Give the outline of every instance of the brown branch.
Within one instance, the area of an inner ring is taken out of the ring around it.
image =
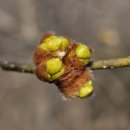
[[[88,65],[88,67],[89,67],[93,70],[108,69],[121,68],[126,67],[130,67],[130,57],[128,57],[124,58],[110,59],[104,60],[92,61],[91,64]],[[0,68],[2,68],[4,70],[10,71],[14,71],[26,73],[34,73],[34,68],[36,68],[32,65],[24,64],[13,62],[11,62],[0,60]]]

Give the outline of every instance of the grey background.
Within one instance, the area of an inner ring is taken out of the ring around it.
[[[105,59],[130,56],[130,0],[55,0],[0,0],[0,59],[4,59],[14,61],[32,63],[32,58],[34,50],[43,34],[48,31],[53,31],[59,34],[68,36],[78,41],[85,43],[95,50],[91,59]],[[35,75],[25,74],[21,74],[14,72],[7,72],[0,70],[0,130],[73,130],[130,130],[130,68],[121,68],[123,69],[94,71],[94,80],[95,96],[81,100],[77,99],[64,101],[57,88],[53,85],[39,81]]]

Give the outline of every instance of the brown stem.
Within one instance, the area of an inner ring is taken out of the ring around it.
[[[93,70],[108,69],[121,68],[126,67],[130,67],[130,57],[128,57],[124,58],[110,59],[104,60],[92,61],[90,65],[88,66]],[[0,68],[2,68],[4,70],[10,71],[14,71],[26,73],[34,73],[34,67],[33,65],[23,64],[17,63],[15,62],[11,62],[0,60]]]

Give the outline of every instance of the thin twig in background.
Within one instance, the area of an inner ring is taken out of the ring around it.
[[[130,67],[130,57],[128,57],[124,58],[110,59],[104,60],[92,61],[90,65],[88,66],[93,70],[108,69],[113,69],[117,68]],[[2,70],[13,71],[25,73],[34,73],[35,71],[35,67],[33,65],[23,64],[15,62],[11,62],[3,60],[0,60],[0,68],[4,69]]]

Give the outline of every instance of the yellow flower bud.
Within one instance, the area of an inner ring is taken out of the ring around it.
[[[61,48],[62,51],[64,51],[68,45],[69,43],[69,41],[65,38],[61,36],[58,37],[60,38],[62,43]]]
[[[80,43],[76,49],[76,53],[78,57],[82,59],[85,59],[88,58],[86,59],[90,58],[90,52],[89,48],[85,45],[81,44]]]
[[[88,96],[93,92],[93,88],[92,81],[90,79],[87,83],[80,88],[78,97],[83,98],[84,98]]]
[[[63,73],[64,75],[65,68],[64,70],[64,66],[60,71],[52,75],[52,80],[59,78]]]
[[[69,42],[65,37],[61,36],[55,36],[53,35],[43,40],[41,44],[40,43],[39,48],[46,50],[55,51],[60,50],[65,51],[66,47],[68,46]]]
[[[50,37],[45,40],[47,48],[51,51],[58,51],[56,50],[60,49],[62,42],[63,41],[59,38],[55,36],[52,36]]]
[[[41,43],[39,46],[39,48],[44,50],[48,50],[46,44],[45,43]]]
[[[62,66],[62,61],[58,58],[55,58],[48,60],[46,64],[46,69],[49,74],[53,74],[59,72],[62,68],[63,64]]]

